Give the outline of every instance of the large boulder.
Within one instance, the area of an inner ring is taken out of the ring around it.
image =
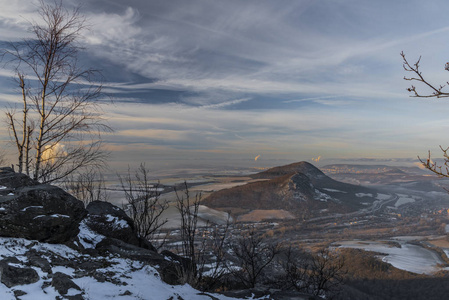
[[[0,282],[9,287],[20,285],[31,284],[37,282],[40,278],[37,272],[33,269],[29,267],[22,266],[20,261],[14,257],[10,257],[12,258],[7,258],[0,261]]]
[[[117,239],[129,244],[155,251],[156,249],[147,241],[139,237],[136,233],[133,220],[120,208],[108,202],[100,201],[93,201],[87,205],[88,215],[84,221],[90,229],[108,238]]]
[[[0,168],[0,236],[9,237],[16,237],[52,243],[64,243],[77,235],[79,231],[79,223],[85,217],[87,213],[82,202],[61,189],[54,186],[41,184],[22,174],[15,173],[11,168]]]

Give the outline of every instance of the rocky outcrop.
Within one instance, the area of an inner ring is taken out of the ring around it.
[[[11,168],[0,168],[0,236],[9,237],[17,237],[44,242],[55,243],[64,243],[77,235],[80,221],[86,216],[87,212],[84,207],[83,203],[61,189],[55,186],[45,185],[35,181],[22,174],[15,173]]]
[[[122,209],[108,202],[95,201],[90,203],[85,210],[83,203],[58,187],[41,184],[22,174],[15,173],[11,168],[0,168],[0,237],[22,238],[57,244],[66,244],[83,253],[101,257],[112,255],[136,261],[153,266],[157,266],[162,280],[172,284],[182,283],[179,279],[177,262],[166,259],[164,255],[160,255],[150,243],[137,235],[133,222]],[[39,252],[33,248],[26,252],[28,266],[40,268],[44,272],[51,274],[52,279],[51,284],[63,296],[69,288],[80,289],[71,283],[71,278],[60,274],[52,274],[52,265],[59,265],[81,271],[100,280],[112,280],[106,276],[96,271],[97,266],[91,262],[69,259],[54,254],[49,261],[46,254]],[[20,283],[27,284],[39,279],[35,270],[28,267],[13,265],[0,261],[0,270],[3,275],[4,284],[9,287],[16,285],[14,278]]]
[[[92,230],[108,238],[116,239],[132,245],[148,249],[153,251],[157,251],[152,245],[145,240],[141,239],[136,233],[132,219],[120,208],[108,202],[100,201],[93,201],[86,206],[88,213],[84,223]]]

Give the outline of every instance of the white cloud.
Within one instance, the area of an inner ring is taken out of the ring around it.
[[[140,18],[138,11],[131,7],[127,7],[123,14],[113,14],[109,13],[89,14],[88,17],[90,25],[90,31],[86,35],[86,42],[92,45],[102,45],[106,47],[117,47],[122,44],[129,47],[136,42],[136,38],[141,34],[142,29],[135,24]]]

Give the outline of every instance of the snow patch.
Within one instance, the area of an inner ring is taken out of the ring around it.
[[[106,215],[106,221],[109,222],[113,223],[113,227],[121,229],[129,227],[128,223],[124,220],[121,220],[117,217],[110,215]]]
[[[316,195],[315,199],[323,202],[326,202],[333,199],[330,195],[324,193],[316,189],[315,190]]]
[[[324,188],[322,189],[330,192],[348,193],[346,191],[342,191],[334,189],[328,188]]]
[[[80,231],[78,235],[78,238],[80,242],[85,249],[89,249],[90,248],[94,249],[98,243],[102,241],[105,237],[91,230],[87,225],[84,220],[80,223],[79,229]]]
[[[23,212],[28,210],[29,209],[37,208],[38,209],[43,209],[43,206],[30,206],[26,207],[20,211],[24,211]]]
[[[410,197],[401,197],[396,201],[395,206],[395,207],[399,207],[400,206],[408,203],[412,203],[416,200]]]
[[[386,200],[391,198],[391,196],[387,194],[377,193],[376,199],[381,200]]]
[[[373,197],[373,194],[369,193],[356,193],[355,195],[360,198],[363,197]]]
[[[49,217],[56,218],[70,218],[70,216],[66,215],[58,214],[55,214],[51,215],[39,215],[34,217],[33,220],[36,219],[49,216]]]

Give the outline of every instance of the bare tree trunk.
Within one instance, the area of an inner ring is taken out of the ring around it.
[[[30,142],[33,129],[31,126],[27,126],[26,144],[25,153],[25,174],[29,176],[30,174],[30,158],[29,156],[31,148]]]

